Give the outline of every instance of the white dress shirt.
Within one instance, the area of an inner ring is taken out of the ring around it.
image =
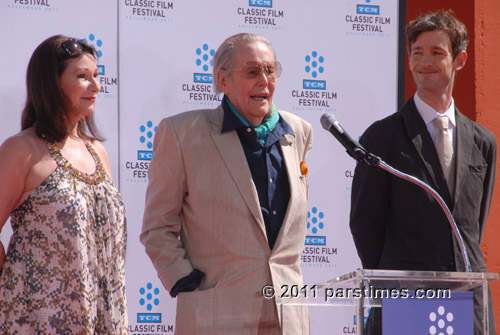
[[[424,121],[430,134],[434,142],[437,134],[437,129],[436,125],[432,122],[434,118],[444,115],[448,117],[449,121],[448,131],[454,150],[456,147],[456,140],[455,142],[456,134],[455,107],[453,97],[450,104],[447,110],[443,113],[439,113],[432,107],[426,103],[415,93],[414,97],[414,101],[417,109],[420,115]]]

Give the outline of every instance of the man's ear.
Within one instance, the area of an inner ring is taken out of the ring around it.
[[[462,69],[465,65],[467,59],[467,55],[466,51],[461,51],[455,58],[454,62],[455,64],[455,71],[458,71]]]
[[[223,69],[220,69],[217,73],[217,81],[219,89],[225,94],[229,93],[228,92],[228,83],[229,79],[227,75]]]

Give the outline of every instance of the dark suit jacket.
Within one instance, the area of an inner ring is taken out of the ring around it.
[[[350,224],[356,247],[364,268],[375,269],[422,270],[437,271],[464,271],[464,264],[460,250],[449,223],[437,201],[429,194],[418,186],[394,176],[379,168],[360,163],[356,167],[352,188]],[[370,126],[363,135],[360,142],[370,152],[378,156],[388,164],[427,183],[439,193],[451,211],[464,240],[473,271],[487,272],[480,245],[490,207],[495,176],[496,156],[496,144],[494,134],[475,123],[456,110],[456,175],[454,196],[450,195],[434,144],[423,120],[417,110],[412,97],[405,104],[400,111]]]

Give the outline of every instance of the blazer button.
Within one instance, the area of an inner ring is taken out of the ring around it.
[[[269,260],[269,263],[273,263],[273,259],[271,257]]]

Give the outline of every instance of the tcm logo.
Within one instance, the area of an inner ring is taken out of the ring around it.
[[[105,66],[103,65],[97,65],[98,71],[98,75],[105,75]]]
[[[322,211],[318,211],[317,207],[312,207],[310,211],[308,211],[307,218],[307,227],[308,233],[315,235],[319,233],[320,231],[324,229],[324,224],[323,220],[324,218],[324,214]],[[307,235],[305,241],[305,245],[326,245],[326,236],[311,236]]]
[[[326,81],[322,80],[318,80],[316,79],[319,75],[324,73],[325,69],[324,68],[324,62],[325,60],[323,56],[319,56],[318,51],[312,51],[311,55],[307,54],[305,58],[306,64],[304,69],[307,74],[311,75],[315,79],[310,80],[306,79],[303,80],[303,89],[309,89],[326,90]]]
[[[320,80],[308,80],[304,79],[303,82],[303,88],[306,89],[327,90],[326,89],[326,81]]]
[[[213,57],[215,54],[215,50],[209,48],[208,44],[204,43],[201,48],[197,48],[196,51],[197,58],[196,59],[196,65],[201,68],[204,73],[194,73],[194,82],[199,83],[213,83],[213,79],[212,74],[210,74],[211,70],[213,67]]]
[[[249,0],[249,6],[259,7],[263,7],[272,8],[272,0]]]
[[[153,149],[153,143],[154,135],[158,127],[153,127],[153,121],[147,121],[145,125],[141,125],[139,129],[141,133],[141,135],[139,139],[140,143],[145,144],[148,149]],[[138,150],[137,155],[137,160],[146,160],[150,161],[153,157],[153,151],[149,150]]]
[[[84,41],[96,49],[97,55],[99,58],[102,57],[103,53],[102,54],[101,48],[103,44],[102,40],[98,39],[96,39],[95,35],[91,33],[90,35],[89,33],[88,39],[84,38],[83,41]]]
[[[194,82],[201,83],[213,83],[213,78],[212,74],[194,73]]]
[[[87,43],[93,47],[96,50],[98,58],[102,57],[103,53],[101,49],[103,43],[101,39],[96,39],[95,35],[91,33],[92,34],[89,34],[88,38],[84,38],[83,41]],[[105,66],[103,65],[97,65],[98,71],[98,75],[105,75]]]
[[[316,245],[325,246],[326,244],[326,237],[324,236],[306,236],[305,241],[305,245]]]
[[[158,297],[160,292],[159,288],[153,286],[152,283],[148,282],[145,287],[141,287],[139,291],[141,297],[139,300],[139,304],[146,307],[147,311],[151,311],[153,308],[153,306],[158,306],[160,302]],[[137,323],[161,323],[162,319],[161,313],[137,313]]]
[[[140,160],[148,160],[148,161],[152,160],[153,156],[153,152],[151,151],[147,151],[139,150],[138,152],[137,159]]]
[[[368,319],[368,316],[370,313],[372,307],[363,307],[364,312],[362,313],[367,316],[365,316],[363,317],[364,325],[365,327]],[[357,323],[357,317],[355,314],[353,317],[353,322],[355,326]]]
[[[162,317],[161,313],[138,313],[137,316],[137,322],[140,323],[161,323],[162,321]]]
[[[357,8],[357,14],[363,14],[376,15],[380,15],[380,6],[370,5],[359,5],[358,3]]]

